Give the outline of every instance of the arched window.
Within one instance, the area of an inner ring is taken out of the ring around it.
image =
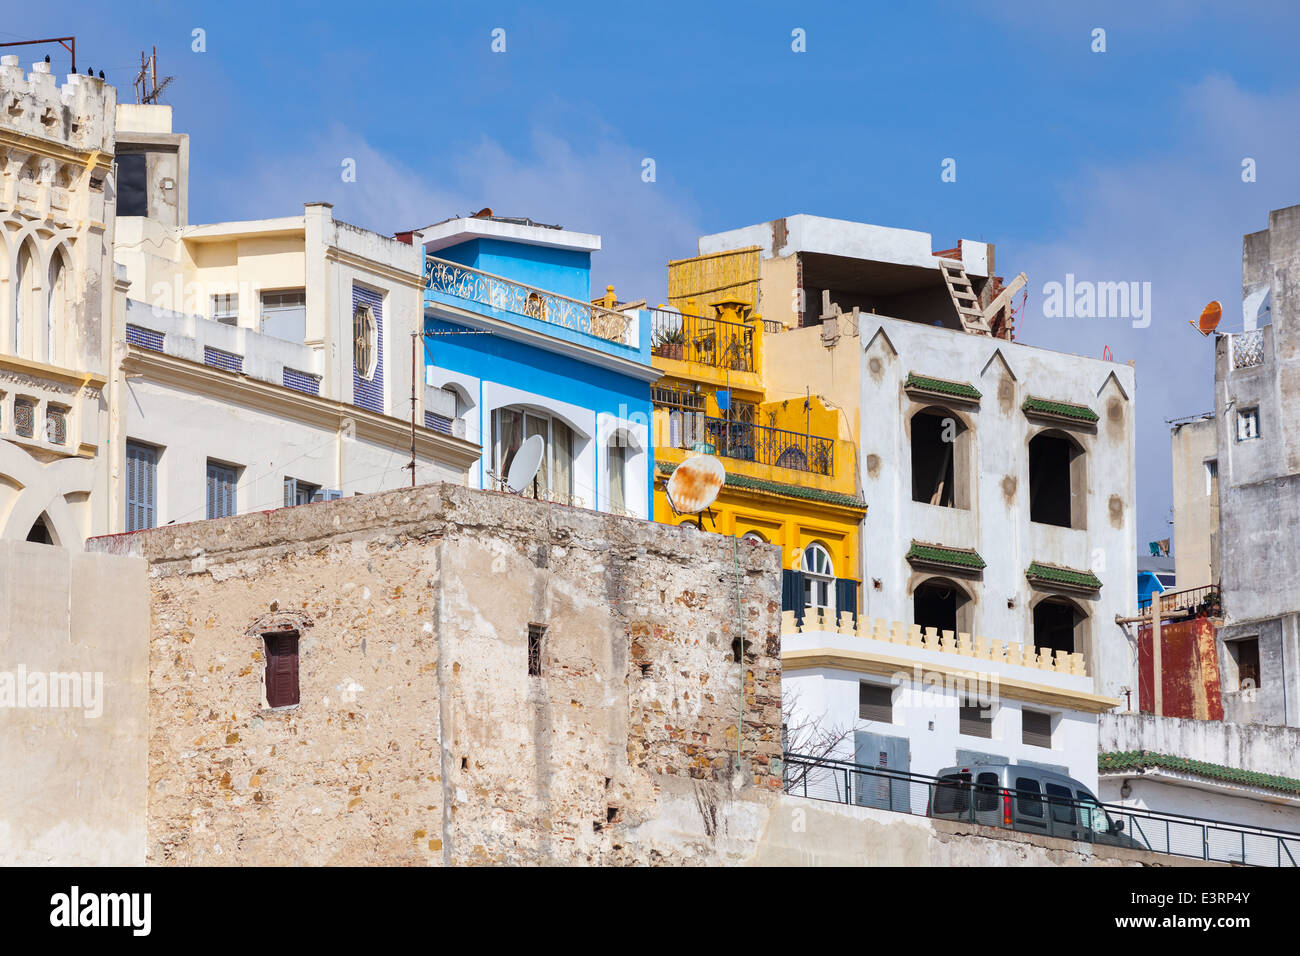
[[[582,506],[581,499],[575,494],[574,477],[574,462],[578,443],[574,432],[563,420],[529,409],[506,407],[496,409],[492,416],[493,438],[493,463],[495,472],[503,478],[507,476],[516,453],[526,439],[538,434],[544,439],[545,449],[536,478],[536,487],[539,497],[561,503]],[[531,495],[533,489],[526,489],[525,496]]]
[[[1030,520],[1035,522],[1069,528],[1084,528],[1086,485],[1085,460],[1083,448],[1069,436],[1059,432],[1042,432],[1029,441],[1029,481]]]
[[[941,633],[946,630],[956,633],[970,633],[970,617],[969,596],[953,581],[943,578],[931,578],[918,585],[913,593],[914,617],[913,622],[924,629],[934,627]]]
[[[742,535],[742,540],[746,540],[761,543],[767,543],[766,538],[759,532],[751,530]]]
[[[801,569],[804,575],[804,607],[814,607],[835,610],[835,577],[833,563],[829,553],[825,547],[818,543],[812,543],[804,550],[801,560]]]
[[[39,543],[49,545],[53,545],[56,543],[48,523],[46,514],[42,513],[35,521],[26,538],[27,542]]]
[[[1076,605],[1067,599],[1059,597],[1049,597],[1039,602],[1033,609],[1033,622],[1034,648],[1041,650],[1059,651],[1068,654],[1083,650],[1087,615]]]
[[[620,432],[612,438],[607,448],[608,493],[609,512],[622,515],[627,512],[626,503],[627,462],[628,452],[625,436]]]
[[[941,408],[928,408],[914,414],[911,420],[911,433],[912,501],[945,507],[968,508],[968,431],[961,419]]]

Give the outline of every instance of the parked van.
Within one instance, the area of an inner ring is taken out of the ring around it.
[[[928,815],[940,819],[960,820],[1065,838],[1136,849],[1150,849],[1123,832],[1123,821],[1111,819],[1095,796],[1081,783],[1066,775],[1024,764],[974,763],[941,770],[931,788]]]

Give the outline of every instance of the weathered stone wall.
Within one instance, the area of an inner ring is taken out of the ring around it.
[[[448,485],[429,486],[94,540],[92,549],[143,555],[150,565],[149,861],[156,864],[366,864],[711,862],[711,828],[721,801],[771,802],[780,784],[779,552],[773,547]],[[295,621],[300,628],[300,705],[275,711],[264,706],[262,627]],[[665,788],[695,816],[699,841],[627,837],[663,813]],[[740,621],[746,634],[741,772],[735,770],[742,667],[732,657]],[[528,624],[546,625],[541,677],[528,674]]]
[[[0,865],[143,865],[146,847],[148,608],[145,563],[140,560],[77,552],[35,543],[0,541]]]

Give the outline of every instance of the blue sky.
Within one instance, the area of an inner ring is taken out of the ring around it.
[[[1028,273],[1030,294],[1019,337],[1030,344],[1137,363],[1139,543],[1171,535],[1168,419],[1212,408],[1212,346],[1185,325],[1210,298],[1225,303],[1225,329],[1240,329],[1240,236],[1266,227],[1269,209],[1300,203],[1300,68],[1293,57],[1300,11],[1284,2],[1033,3],[844,5],[827,3],[469,4],[248,3],[232,0],[192,10],[171,3],[29,5],[7,12],[0,40],[77,33],[79,68],[103,69],[128,103],[140,50],[157,45],[178,130],[191,134],[191,222],[293,214],[307,201],[332,200],[336,216],[387,233],[482,208],[603,234],[594,282],[616,282],[621,298],[664,298],[667,259],[693,254],[696,236],[801,212],[930,231],[938,249],[966,238],[995,242],[1000,274]],[[1045,318],[1043,285],[1068,273],[1087,280],[1152,282],[1153,322],[1141,330],[1126,320]],[[955,158],[957,182],[941,182],[940,163]],[[1256,160],[1257,182],[1241,182],[1244,157]],[[1091,52],[1093,29],[1106,30],[1106,53]],[[357,160],[357,182],[340,179],[345,158]],[[806,53],[790,49],[795,28],[806,31]],[[641,181],[643,159],[655,160],[656,182]],[[506,52],[490,50],[495,28],[505,29]],[[206,52],[192,52],[194,29],[205,30]]]

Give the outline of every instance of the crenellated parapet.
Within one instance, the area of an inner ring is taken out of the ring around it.
[[[802,627],[798,624],[794,610],[783,611],[782,635],[819,632],[848,635],[920,650],[937,651],[971,658],[1083,677],[1087,675],[1083,655],[1079,653],[1066,653],[1058,650],[1027,648],[1020,642],[993,640],[969,634],[882,619],[855,618],[849,614],[810,607],[805,610]]]

